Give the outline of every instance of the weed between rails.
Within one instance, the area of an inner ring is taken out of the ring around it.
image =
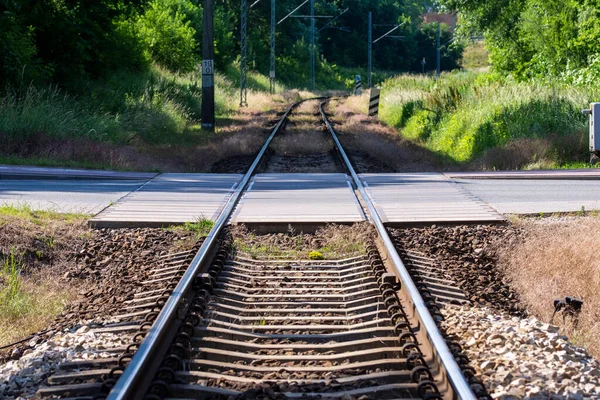
[[[270,258],[315,259],[335,260],[345,257],[361,255],[365,253],[366,244],[373,238],[374,232],[371,225],[360,223],[349,226],[332,224],[319,229],[313,234],[305,234],[301,232],[296,232],[291,226],[287,233],[259,235],[249,229],[244,225],[233,226],[231,231],[234,238],[234,249],[255,259]]]

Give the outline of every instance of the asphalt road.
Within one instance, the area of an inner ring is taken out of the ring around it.
[[[536,180],[514,179],[455,179],[454,181],[483,201],[488,203],[502,214],[528,214],[581,211],[582,207],[586,210],[600,210],[600,180]],[[33,209],[50,210],[60,212],[74,212],[95,215],[103,209],[143,185],[148,180],[75,179],[0,179],[0,204],[27,205]]]
[[[32,179],[18,180],[0,180],[0,205],[26,205],[36,210],[47,210],[65,213],[72,213],[95,214],[147,182],[146,180],[112,180],[90,179],[72,179],[68,180],[62,179],[46,179],[38,180]]]
[[[458,183],[477,197],[491,205],[503,214],[529,214],[580,211],[583,207],[587,210],[600,210],[600,180],[527,180],[519,179],[515,180],[503,179],[499,180],[489,179],[454,179]]]

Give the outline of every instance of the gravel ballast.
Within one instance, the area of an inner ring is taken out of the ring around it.
[[[460,338],[459,343],[491,395],[494,399],[513,399],[518,398],[541,399],[600,399],[600,363],[589,355],[584,348],[573,345],[567,337],[559,335],[557,326],[550,325],[533,318],[520,318],[485,307],[474,307],[447,307],[440,310],[446,319],[440,323],[449,335],[455,335]]]
[[[522,316],[526,314],[518,295],[511,287],[511,283],[498,267],[498,260],[497,251],[499,243],[510,244],[518,239],[519,229],[512,226],[492,226],[486,225],[443,227],[432,225],[431,227],[407,229],[391,229],[390,232],[399,250],[414,250],[419,251],[436,260],[446,276],[458,285],[472,302]]]
[[[76,329],[58,333],[45,342],[37,344],[32,343],[33,347],[26,350],[20,359],[10,361],[0,366],[0,398],[20,398],[27,399],[34,398],[37,390],[44,383],[48,376],[52,375],[60,364],[69,361],[84,359],[88,360],[115,357],[107,351],[112,348],[122,347],[128,344],[126,338],[117,335],[105,333],[101,334],[92,332],[88,326],[83,326]]]
[[[88,240],[74,248],[61,274],[55,278],[79,294],[78,299],[66,305],[62,314],[55,318],[48,328],[22,343],[4,350],[1,357],[7,362],[0,365],[0,398],[31,397],[41,384],[55,371],[57,365],[68,360],[110,357],[105,349],[126,345],[118,336],[107,334],[96,334],[89,331],[89,326],[100,327],[111,321],[117,315],[123,312],[124,303],[146,287],[139,283],[151,276],[151,270],[159,265],[160,257],[197,246],[197,240],[192,232],[181,230],[149,229],[106,229],[95,231]]]

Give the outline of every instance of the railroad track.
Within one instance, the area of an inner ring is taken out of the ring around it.
[[[440,300],[453,303],[467,301],[419,254],[403,255],[414,261],[404,265],[324,111],[325,99],[320,99],[319,114],[334,142],[339,158],[352,178],[357,198],[378,235],[377,241],[368,244],[366,255],[333,261],[314,261],[285,259],[257,260],[232,250],[232,239],[225,226],[253,176],[264,160],[270,145],[298,103],[290,107],[275,126],[266,142],[226,205],[211,231],[195,252],[186,252],[165,257],[150,279],[143,283],[147,288],[126,305],[114,323],[96,331],[121,334],[131,344],[112,350],[113,358],[65,362],[38,393],[39,397],[134,399],[192,398],[197,399],[277,399],[282,398],[373,399],[475,399],[476,380],[467,381],[454,357],[460,349],[450,350],[436,325],[434,303]]]

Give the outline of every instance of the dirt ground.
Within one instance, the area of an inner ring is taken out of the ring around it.
[[[359,223],[351,225],[339,225],[333,224],[322,227],[313,234],[307,234],[290,229],[287,233],[267,234],[257,234],[250,230],[244,225],[235,225],[231,227],[231,233],[234,239],[234,248],[238,253],[242,253],[254,258],[275,257],[285,257],[299,259],[308,259],[310,252],[315,251],[321,254],[324,259],[336,259],[360,255],[365,253],[367,243],[373,240],[376,234],[372,226],[366,223]]]
[[[600,357],[600,262],[595,247],[600,241],[599,217],[551,217],[540,219],[531,218],[523,219],[515,218],[512,224],[504,226],[482,226],[432,227],[413,229],[395,229],[390,231],[401,247],[410,250],[418,250],[437,260],[448,275],[455,280],[472,301],[480,305],[507,312],[516,316],[533,316],[544,322],[560,326],[560,331],[576,344],[583,346],[595,357]],[[563,300],[567,295],[584,301],[581,313],[575,317],[562,309],[553,317],[555,299]]]
[[[38,214],[40,217],[24,216],[8,216],[0,213],[0,266],[5,265],[0,274],[0,295],[2,299],[0,318],[0,347],[25,338],[30,338],[16,348],[0,349],[0,359],[21,354],[29,345],[31,341],[42,341],[44,336],[56,331],[75,326],[83,321],[102,321],[109,318],[122,307],[123,302],[131,298],[139,285],[135,283],[141,281],[156,262],[157,256],[193,247],[197,241],[193,233],[185,230],[147,229],[91,230],[85,226],[85,217]],[[14,265],[17,270],[13,275],[7,272],[6,265]],[[29,336],[38,333],[34,338]]]
[[[421,172],[426,171],[443,171],[446,165],[439,156],[401,137],[394,129],[387,126],[373,117],[369,117],[364,113],[358,112],[356,107],[352,102],[363,98],[355,98],[351,97],[344,99],[334,99],[326,108],[331,122],[338,135],[339,139],[359,173]]]
[[[596,247],[600,241],[600,218],[596,216],[580,217],[572,216],[568,217],[530,218],[516,220],[519,233],[517,241],[503,243],[498,249],[499,264],[529,312],[544,321],[556,324],[574,343],[586,347],[590,353],[596,357],[600,357],[600,258]],[[569,310],[561,310],[554,316],[554,300],[564,300],[567,295],[584,301],[580,314],[570,315]]]

